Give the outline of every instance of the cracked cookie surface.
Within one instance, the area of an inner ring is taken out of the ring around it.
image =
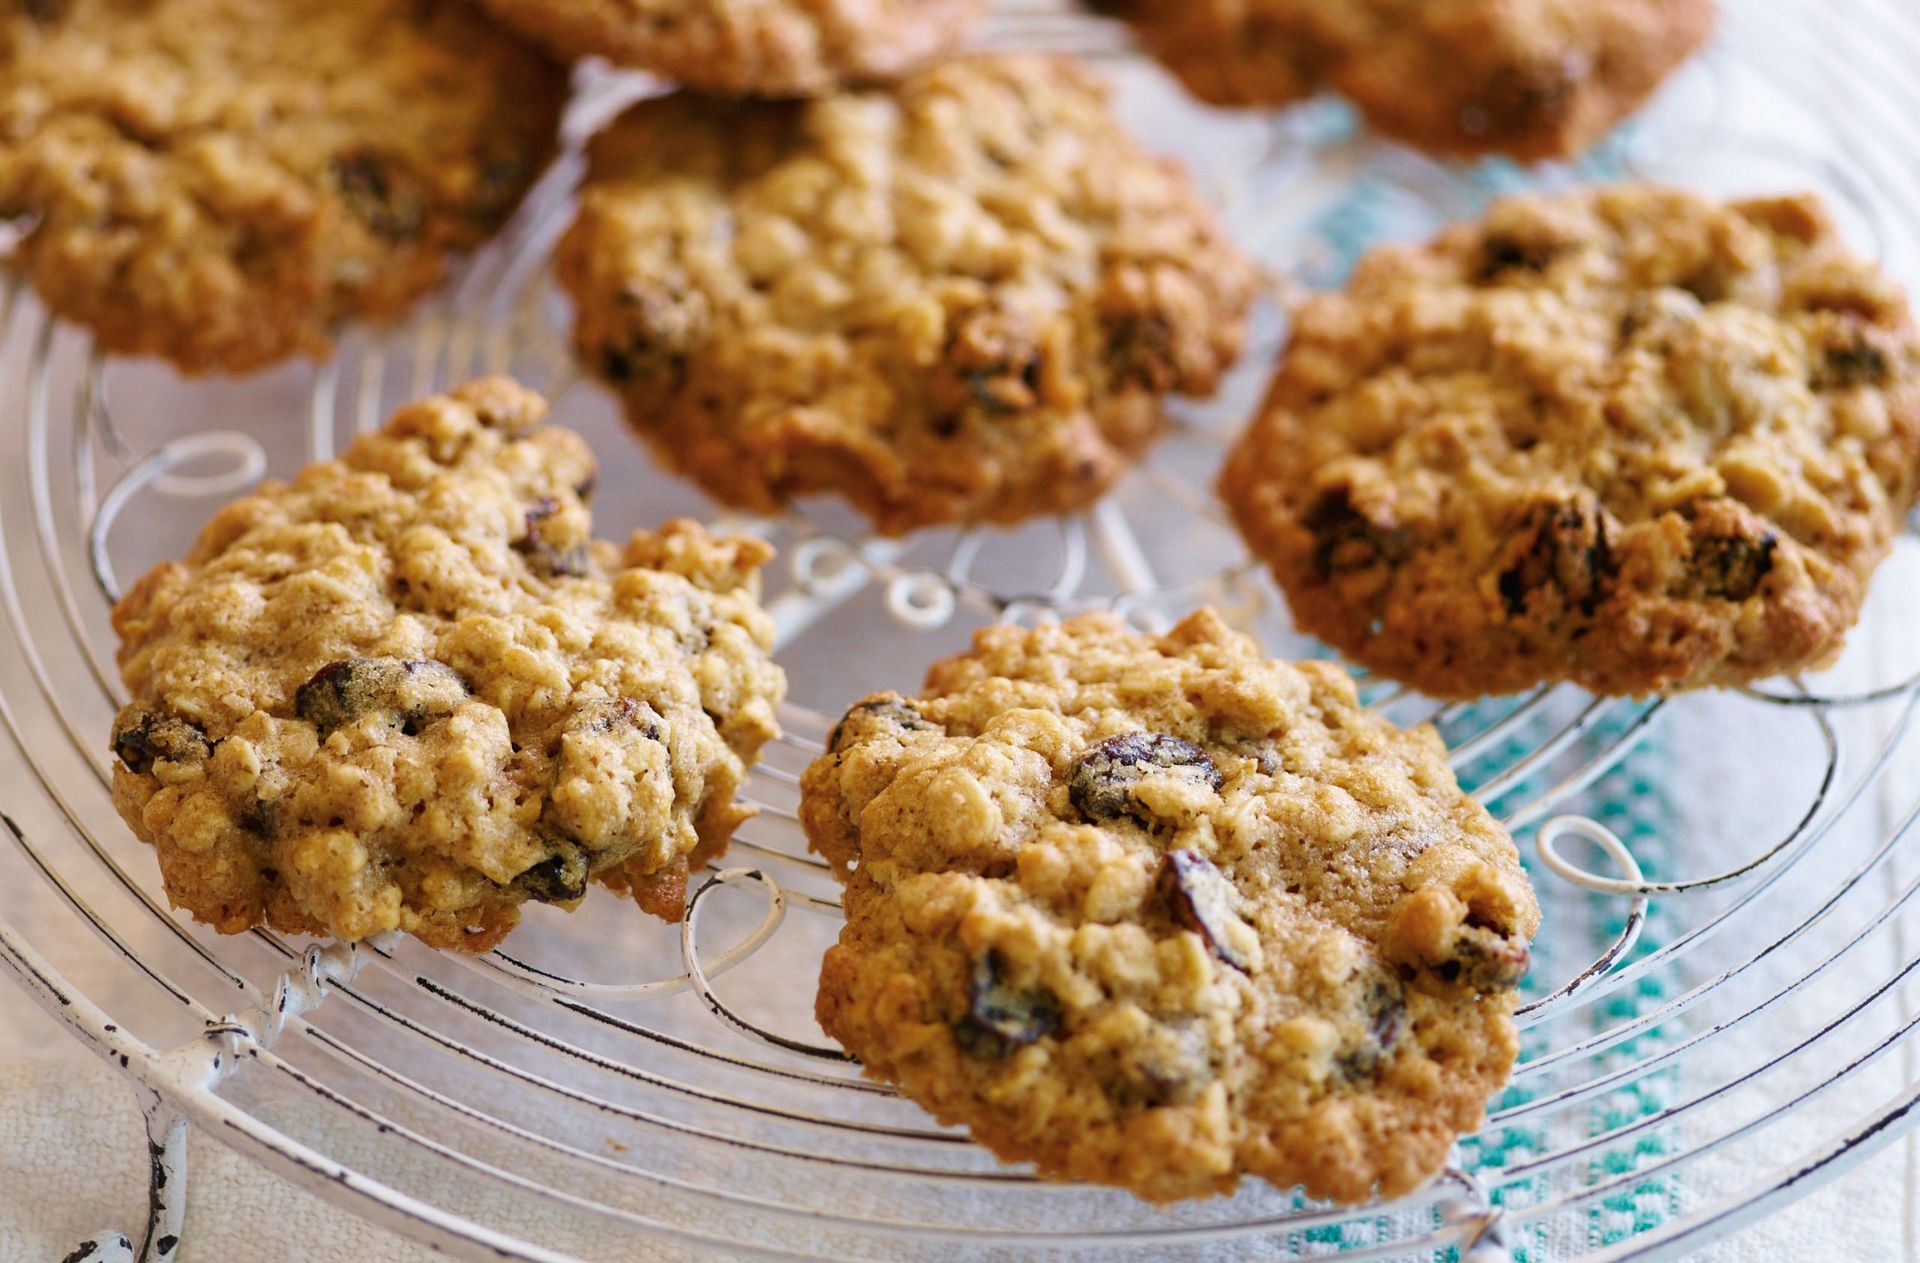
[[[1110,117],[1103,86],[1077,63],[1043,58],[981,57],[946,63],[887,91],[847,93],[806,103],[725,102],[682,95],[641,103],[595,140],[579,217],[559,247],[557,273],[576,303],[576,344],[585,365],[620,393],[628,417],[666,461],[724,504],[766,514],[798,495],[837,491],[890,535],[933,524],[1017,520],[1081,508],[1099,496],[1164,430],[1163,396],[1210,393],[1239,348],[1255,276],[1176,167],[1141,151]]]
[[[1474,1128],[1517,1054],[1512,1012],[1539,914],[1510,839],[1458,786],[1432,729],[1402,730],[1359,707],[1351,679],[1332,663],[1275,663],[1205,609],[1155,639],[1102,615],[1033,630],[1000,626],[977,633],[972,651],[935,665],[919,696],[875,695],[853,706],[803,780],[802,817],[811,843],[843,877],[847,926],[824,960],[816,1013],[828,1034],[944,1122],[962,1124],[1004,1160],[1033,1162],[1048,1176],[1118,1185],[1157,1202],[1230,1191],[1245,1174],[1348,1202],[1403,1192],[1439,1171],[1454,1137]]]
[[[703,91],[776,97],[819,94],[844,83],[893,78],[953,49],[986,14],[988,0],[483,0],[487,7],[568,58],[599,55]]]
[[[1630,186],[1497,202],[1481,222],[1451,228],[1426,247],[1385,247],[1363,260],[1345,291],[1307,299],[1263,410],[1229,457],[1220,488],[1253,552],[1271,564],[1300,626],[1359,662],[1439,696],[1469,697],[1569,679],[1599,692],[1633,694],[1742,683],[1827,662],[1858,616],[1869,580],[1920,492],[1920,340],[1899,287],[1845,249],[1815,200],[1803,197],[1721,204],[1684,192]]]
[[[1577,156],[1635,111],[1670,72],[1705,42],[1715,22],[1711,0],[1105,0],[1097,6],[1131,21],[1146,47],[1169,66],[1197,97],[1223,105],[1285,104],[1330,87],[1355,102],[1373,128],[1425,149],[1459,155],[1502,153],[1525,160]]]
[[[114,800],[123,817],[157,851],[170,900],[226,934],[258,925],[353,940],[399,928],[435,946],[483,951],[513,928],[524,900],[571,903],[595,880],[668,919],[679,916],[689,869],[720,852],[747,811],[734,795],[762,743],[772,736],[785,678],[769,657],[773,626],[756,601],[763,542],[714,536],[688,520],[633,534],[624,547],[590,538],[591,455],[577,434],[544,424],[545,401],[506,379],[486,379],[405,407],[343,455],[232,503],[210,520],[186,560],[153,569],[114,608],[122,674],[133,699],[114,721]]]
[[[57,314],[92,327],[102,347],[116,354],[164,356],[191,372],[250,370],[295,353],[324,354],[341,320],[394,318],[442,278],[449,253],[476,248],[501,225],[551,156],[567,84],[561,67],[517,41],[464,0],[334,0],[325,4],[247,0],[18,0],[0,6],[0,219],[23,218],[28,226],[11,259]]]

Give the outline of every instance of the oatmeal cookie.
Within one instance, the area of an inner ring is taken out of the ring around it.
[[[349,940],[400,928],[435,946],[483,951],[513,928],[524,900],[572,904],[592,878],[666,918],[679,915],[689,868],[719,853],[747,810],[734,800],[746,769],[772,733],[785,679],[768,657],[773,627],[755,598],[767,546],[677,520],[619,546],[590,538],[591,455],[577,434],[544,425],[545,402],[506,379],[487,379],[406,407],[345,454],[226,506],[204,529],[186,561],[153,569],[114,608],[122,674],[133,698],[113,724],[114,800],[124,818],[157,850],[169,899],[226,934],[258,925]]]
[[[1327,0],[1147,0],[1089,0],[1094,11],[1127,21],[1140,45],[1177,76],[1187,90],[1202,101],[1224,106],[1280,106],[1311,97],[1321,90],[1339,51],[1328,43],[1318,17]]]
[[[894,78],[954,49],[986,14],[987,0],[482,0],[488,7],[559,54],[570,58],[598,55],[710,92],[781,97],[815,95],[845,83]]]
[[[553,153],[567,79],[559,66],[517,42],[464,0],[285,2],[270,0],[19,0],[0,4],[0,219],[24,218],[26,229],[11,258],[57,314],[91,326],[102,348],[119,354],[164,356],[190,372],[250,370],[295,353],[324,354],[338,321],[394,318],[443,277],[449,252],[475,248],[501,225]]]
[[[1641,106],[1670,72],[1703,45],[1715,25],[1712,0],[1108,0],[1104,7],[1132,20],[1143,43],[1203,99],[1220,104],[1282,104],[1330,86],[1356,103],[1374,128],[1426,150],[1459,155],[1503,153],[1526,161],[1577,156]]]
[[[1117,1185],[1157,1202],[1230,1191],[1244,1174],[1347,1202],[1407,1191],[1440,1169],[1454,1137],[1475,1127],[1516,1057],[1515,995],[1539,915],[1510,838],[1457,785],[1433,729],[1401,730],[1359,706],[1351,679],[1332,663],[1275,663],[1205,609],[1154,640],[1105,615],[1032,630],[1000,626],[978,633],[971,652],[935,665],[920,696],[877,695],[854,705],[804,779],[802,814],[810,840],[845,879],[846,927],[824,960],[816,1010],[822,1026],[881,1078],[1008,1160],[1034,1162],[1045,1175]]]
[[[1426,247],[1385,247],[1364,259],[1346,290],[1307,300],[1263,410],[1229,457],[1220,488],[1254,553],[1271,564],[1300,625],[1356,660],[1441,697],[1473,697],[1567,679],[1604,693],[1637,694],[1746,682],[1827,662],[1858,615],[1870,577],[1920,491],[1920,338],[1899,287],[1846,250],[1812,197],[1719,203],[1688,193],[1632,186],[1498,202],[1480,223],[1451,228]]]
[[[1174,164],[1146,155],[1112,121],[1100,83],[1077,63],[1045,58],[977,57],[941,65],[887,92],[856,92],[803,103],[725,102],[680,95],[641,103],[596,141],[579,217],[558,248],[558,276],[577,304],[576,344],[585,364],[619,391],[630,419],[667,461],[724,504],[770,513],[794,495],[837,490],[890,535],[941,522],[1008,521],[1081,508],[1095,499],[1163,430],[1162,396],[1210,393],[1238,350],[1255,276]]]

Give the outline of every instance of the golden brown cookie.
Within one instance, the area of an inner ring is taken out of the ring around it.
[[[483,0],[487,6],[565,58],[599,55],[710,92],[778,97],[815,95],[846,83],[894,78],[954,49],[987,12],[988,0]]]
[[[506,379],[485,379],[407,407],[345,454],[226,506],[203,531],[186,561],[153,569],[114,608],[122,674],[133,699],[114,721],[114,799],[122,815],[157,851],[171,902],[227,934],[259,925],[350,940],[400,928],[435,946],[483,951],[512,929],[525,899],[572,904],[592,878],[670,919],[679,915],[689,868],[719,853],[747,814],[734,795],[774,722],[785,679],[768,657],[773,626],[757,603],[757,571],[770,552],[759,540],[716,537],[687,520],[634,534],[624,548],[591,538],[587,506],[594,460],[577,434],[544,424],[545,402]]]
[[[1451,228],[1426,247],[1384,247],[1363,260],[1346,290],[1307,300],[1263,410],[1228,459],[1220,489],[1255,554],[1270,563],[1300,626],[1362,663],[1441,697],[1471,697],[1568,679],[1603,693],[1638,694],[1745,682],[1823,664],[1856,619],[1870,578],[1920,491],[1920,338],[1899,287],[1846,250],[1812,197],[1720,203],[1687,193],[1632,186],[1498,202],[1481,222]]]
[[[0,5],[0,219],[24,217],[29,227],[11,257],[57,314],[88,325],[110,353],[163,355],[190,372],[249,370],[295,353],[325,354],[339,321],[394,318],[442,278],[449,253],[474,248],[500,227],[552,154],[567,81],[560,67],[514,40],[464,0],[285,2],[278,0],[37,0]]]
[[[1077,63],[1044,58],[982,57],[946,63],[886,92],[853,92],[804,103],[726,102],[680,95],[641,103],[596,140],[579,217],[558,248],[558,275],[576,303],[578,351],[587,367],[619,391],[629,418],[667,462],[723,503],[763,514],[804,493],[839,492],[890,535],[931,524],[1015,520],[1087,506],[1162,433],[1165,394],[1209,394],[1238,350],[1255,276],[1174,164],[1145,154],[1110,118],[1103,86]]]
[[[846,927],[824,961],[816,1010],[822,1027],[882,1079],[1010,1161],[1032,1161],[1045,1175],[1117,1185],[1157,1202],[1230,1191],[1244,1174],[1347,1202],[1404,1192],[1440,1170],[1454,1137],[1475,1127],[1517,1055],[1512,1011],[1539,914],[1509,837],[1457,785],[1433,729],[1401,730],[1359,706],[1351,679],[1331,663],[1275,663],[1205,609],[1155,639],[1102,615],[1033,630],[999,626],[978,633],[972,651],[934,666],[919,696],[876,695],[854,706],[803,779],[802,815],[810,840],[845,879]]]
[[[1705,42],[1715,24],[1712,0],[1109,0],[1101,6],[1133,21],[1143,43],[1204,100],[1230,105],[1287,103],[1329,86],[1355,102],[1375,129],[1427,150],[1458,155],[1501,153],[1527,160],[1577,156],[1641,106],[1667,75]]]
[[[1145,50],[1171,70],[1195,97],[1220,106],[1283,105],[1308,98],[1319,92],[1340,51],[1328,44],[1317,12],[1329,5],[1311,0],[1090,0],[1092,9],[1126,21]]]

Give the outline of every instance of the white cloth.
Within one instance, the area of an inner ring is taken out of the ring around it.
[[[84,1240],[112,1230],[137,1237],[144,1222],[147,1179],[143,1128],[132,1092],[115,1071],[81,1052],[78,1044],[14,988],[0,988],[0,1259],[10,1263],[55,1263]],[[190,1139],[188,1216],[183,1240],[186,1259],[243,1263],[420,1263],[440,1257],[290,1187],[212,1139],[197,1134]]]

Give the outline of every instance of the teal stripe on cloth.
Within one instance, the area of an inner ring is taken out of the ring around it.
[[[1647,1075],[1598,1100],[1585,1111],[1567,1111],[1538,1125],[1498,1129],[1461,1141],[1463,1166],[1484,1181],[1496,1205],[1516,1209],[1605,1183],[1667,1155],[1678,1138],[1663,1127],[1625,1141],[1577,1167],[1503,1184],[1500,1172],[1513,1165],[1662,1112],[1678,1093],[1681,1069],[1674,1065]],[[1661,774],[1669,758],[1656,729],[1590,788],[1560,809],[1593,817],[1622,837],[1650,879],[1669,873],[1677,814]],[[1628,900],[1572,892],[1556,876],[1527,864],[1545,911],[1534,971],[1523,986],[1523,998],[1530,999],[1559,984],[1623,931]],[[1587,1211],[1584,1235],[1561,1220],[1534,1221],[1509,1231],[1508,1242],[1517,1263],[1549,1263],[1626,1239],[1662,1224],[1679,1212],[1679,1186],[1672,1178],[1653,1178],[1606,1199]],[[1638,1017],[1668,1001],[1671,989],[1657,971],[1582,1009],[1523,1035],[1523,1056],[1538,1055]],[[1657,1025],[1584,1064],[1582,1078],[1634,1062],[1668,1045],[1674,1037]],[[1659,949],[1674,933],[1656,901],[1630,961]],[[1590,748],[1600,749],[1618,739],[1631,717],[1626,715],[1595,727]],[[1491,769],[1507,766],[1535,748],[1523,735],[1486,762]],[[1493,1110],[1533,1101],[1538,1090],[1513,1084],[1492,1103]],[[1546,786],[1522,783],[1502,797],[1523,803]],[[1532,832],[1521,836],[1523,862],[1531,858]],[[1470,728],[1490,721],[1478,715],[1464,722]],[[1451,1249],[1438,1257],[1457,1259]]]

